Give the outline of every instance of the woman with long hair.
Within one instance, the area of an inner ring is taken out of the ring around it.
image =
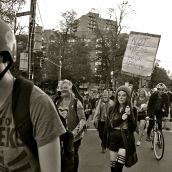
[[[135,100],[134,102],[134,106],[137,110],[138,114],[138,131],[137,131],[139,136],[136,145],[139,146],[141,145],[142,138],[144,133],[144,129],[146,122],[145,117],[146,119],[146,114],[148,101],[147,94],[145,90],[144,89],[140,89],[138,93],[138,95]]]
[[[133,134],[136,129],[137,123],[137,114],[136,110],[132,108],[131,101],[131,91],[128,87],[124,86],[122,86],[117,89],[115,98],[116,100],[114,107],[110,110],[107,118],[104,133],[104,137],[103,141],[104,147],[105,147],[109,148],[111,165],[111,172],[122,172],[123,167],[125,164],[128,168],[129,167],[133,165],[137,162],[137,156],[136,152],[134,134]]]
[[[74,139],[74,171],[72,172],[77,172],[79,163],[79,153],[78,155],[80,144],[81,146],[81,142],[83,135],[84,127],[86,123],[85,115],[84,113],[84,109],[80,100],[77,98],[76,97],[73,91],[73,88],[76,92],[76,88],[74,88],[72,82],[68,80],[64,80],[59,82],[59,91],[61,92],[60,99],[59,97],[55,103],[59,113],[60,113],[60,116],[64,119],[66,128],[73,133]]]

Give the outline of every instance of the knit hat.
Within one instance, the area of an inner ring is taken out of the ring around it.
[[[126,92],[129,97],[131,96],[131,94],[132,90],[128,87],[123,85],[124,86],[121,86],[117,89],[116,94],[116,98],[117,96],[119,91],[123,91]]]

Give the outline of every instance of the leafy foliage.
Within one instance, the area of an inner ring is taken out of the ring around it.
[[[106,84],[106,87],[110,84],[111,78],[110,74],[112,70],[113,72],[115,77],[121,77],[121,70],[122,62],[127,43],[128,39],[128,34],[123,34],[122,32],[124,28],[126,28],[123,24],[124,19],[129,15],[133,13],[133,11],[128,3],[128,1],[126,1],[118,5],[118,10],[119,14],[117,14],[115,9],[111,8],[112,9],[109,9],[110,18],[109,22],[111,22],[112,26],[107,30],[102,30],[99,26],[97,21],[97,27],[95,31],[98,40],[98,49],[96,49],[100,52],[98,53],[97,60],[101,62],[97,70],[102,77],[103,82]],[[114,20],[111,19],[114,18]]]
[[[22,5],[24,5],[26,1],[24,0],[1,0],[0,3],[0,14],[1,18],[2,18],[6,21],[10,23],[13,23],[14,21],[15,15],[22,7]]]
[[[75,84],[77,83],[81,83],[83,79],[84,76],[85,80],[85,81],[89,81],[89,78],[90,80],[92,74],[90,66],[89,57],[90,48],[89,48],[83,40],[84,39],[77,38],[73,43],[68,46],[68,51],[67,49],[63,60],[62,77],[64,79],[66,78],[72,80]]]
[[[171,82],[166,70],[164,68],[156,67],[155,67],[151,77],[151,80],[149,86],[152,88],[156,86],[157,84],[161,82],[168,86],[172,83]]]

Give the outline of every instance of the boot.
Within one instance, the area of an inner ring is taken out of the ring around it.
[[[118,162],[116,162],[115,167],[111,167],[111,172],[122,172],[123,168],[124,165]]]

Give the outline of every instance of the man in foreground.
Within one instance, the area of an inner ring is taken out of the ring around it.
[[[17,79],[10,73],[9,69],[12,64],[16,59],[16,42],[15,37],[11,29],[4,21],[0,19],[0,171],[9,171],[32,172],[60,172],[61,170],[60,144],[59,140],[59,136],[63,134],[65,130],[60,120],[52,101],[50,99],[44,92],[37,87],[33,85],[31,90],[29,104],[25,105],[29,107],[29,113],[26,119],[22,120],[21,125],[16,126],[18,123],[18,118],[16,118],[16,115],[22,119],[22,114],[18,115],[13,113],[13,107],[22,104],[27,99],[21,96],[20,92],[25,92],[26,95],[28,92],[28,90],[21,87],[16,83]],[[19,130],[22,126],[25,132],[27,127],[29,128],[28,132],[24,133],[26,140],[27,135],[31,135],[35,141],[35,144],[31,140],[24,142],[24,136],[20,137],[23,131]],[[18,102],[13,102],[15,93],[13,91],[15,85],[18,92],[20,98]],[[30,128],[26,125],[31,124],[33,132],[30,134]],[[25,107],[21,107],[21,111],[23,111]],[[22,82],[26,83],[28,82],[23,80]],[[29,119],[32,123],[28,123]],[[18,113],[20,113],[18,108]],[[31,148],[35,147],[35,149]]]

